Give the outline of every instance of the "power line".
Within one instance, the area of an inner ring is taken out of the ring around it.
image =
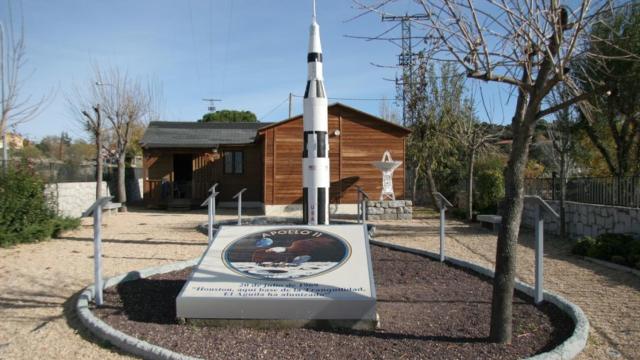
[[[329,97],[326,99],[333,100],[354,101],[393,101],[393,99],[383,98],[347,98],[333,97]],[[302,98],[303,98],[303,96],[294,94],[292,94],[293,97]]]
[[[277,109],[288,101],[289,101],[289,96],[287,96],[284,100],[277,105],[264,115],[259,118],[259,121],[261,121],[270,115],[277,110]]]

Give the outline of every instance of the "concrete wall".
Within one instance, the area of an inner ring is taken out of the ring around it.
[[[603,233],[633,233],[640,236],[640,209],[634,208],[599,205],[571,202],[566,202],[566,219],[568,235],[572,238],[576,238],[584,236],[596,236]],[[522,216],[522,226],[529,228],[533,228],[535,220],[535,201],[526,198]],[[550,234],[559,235],[560,231],[560,222],[546,213],[544,219],[545,232]],[[547,201],[559,214],[559,201]]]
[[[80,217],[83,211],[93,204],[95,197],[96,182],[71,182],[67,183],[62,183],[48,184],[45,189],[45,195],[52,201],[56,201],[59,214],[72,217]],[[138,188],[133,191],[128,188],[128,194],[133,194],[132,201],[138,200],[135,195],[137,193],[139,197],[142,192],[143,180],[137,180]],[[108,190],[107,182],[103,180],[102,187],[102,194],[105,196],[113,195]]]

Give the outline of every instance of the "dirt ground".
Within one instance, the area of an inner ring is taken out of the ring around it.
[[[80,327],[72,311],[75,295],[93,280],[93,252],[91,220],[85,218],[81,229],[65,234],[63,238],[35,244],[27,244],[0,251],[0,359],[67,358],[104,359],[128,358],[124,354],[100,345]],[[581,359],[640,358],[640,278],[584,261],[570,255],[567,244],[556,239],[546,241],[545,271],[547,287],[581,306],[589,318],[592,328],[589,344]],[[142,268],[194,258],[202,254],[206,245],[206,237],[194,230],[196,224],[206,221],[205,212],[173,213],[154,211],[130,211],[129,213],[105,216],[103,234],[104,273],[106,277]],[[495,248],[495,235],[477,226],[454,221],[448,221],[447,254],[488,266],[492,265]],[[438,220],[426,218],[409,222],[379,223],[376,237],[380,240],[436,251],[438,242]],[[518,248],[518,265],[520,279],[533,283],[533,262],[532,235],[524,233]]]
[[[544,264],[545,278],[545,288],[563,296],[581,307],[589,319],[591,328],[588,346],[578,359],[640,359],[640,277],[635,275],[607,268],[581,259],[570,254],[570,242],[546,235]],[[493,269],[494,264],[497,235],[479,225],[448,219],[446,223],[446,255],[474,262]],[[427,217],[407,222],[377,222],[376,239],[406,246],[439,252],[439,218]],[[520,236],[517,254],[517,268],[518,278],[529,284],[534,284],[534,270],[535,258],[533,232],[522,231]]]

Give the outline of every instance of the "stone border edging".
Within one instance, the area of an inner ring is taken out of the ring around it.
[[[544,290],[544,300],[556,305],[561,310],[569,315],[574,322],[575,326],[573,333],[569,338],[552,350],[526,359],[527,360],[541,360],[572,359],[578,355],[585,347],[587,342],[589,331],[589,323],[587,318],[583,311],[576,305],[557,294]],[[385,247],[397,250],[426,256],[439,261],[439,254],[424,250],[420,250],[376,240],[370,239],[371,244]],[[468,269],[491,278],[494,276],[494,271],[474,263],[450,257],[446,257],[446,261],[454,265]],[[529,285],[516,279],[515,289],[533,297],[535,289]]]
[[[79,296],[76,306],[76,311],[82,323],[89,331],[100,339],[107,341],[116,347],[129,353],[149,359],[194,360],[198,358],[180,354],[135,338],[113,328],[93,315],[89,307],[89,303],[94,297],[94,285],[89,285]],[[571,317],[575,325],[573,334],[561,344],[552,350],[526,359],[528,360],[572,359],[580,353],[586,345],[589,329],[589,322],[582,310],[578,307],[557,294],[545,291],[543,299],[557,306]],[[200,259],[195,259],[134,271],[107,279],[104,284],[104,288],[110,287],[126,281],[130,281],[158,274],[181,270],[187,267],[196,265]],[[371,244],[425,256],[438,260],[440,256],[436,253],[411,248],[371,239]],[[494,272],[477,264],[454,258],[448,257],[446,261],[452,264],[469,269],[482,275],[493,277]],[[516,279],[516,289],[530,296],[534,295],[534,288]]]
[[[579,256],[585,261],[600,265],[607,268],[624,272],[632,274],[640,277],[640,271],[630,267],[618,264],[608,261],[594,258],[586,256]]]
[[[186,355],[180,354],[133,337],[115,329],[93,315],[89,307],[89,302],[94,298],[95,292],[93,284],[86,288],[79,296],[76,305],[76,312],[82,323],[90,332],[102,340],[107,341],[116,347],[129,353],[148,359],[193,360],[198,359]],[[187,267],[196,265],[200,259],[195,259],[134,271],[107,279],[104,284],[104,288],[110,287],[120,283],[148,277],[154,275],[174,271],[181,270]]]

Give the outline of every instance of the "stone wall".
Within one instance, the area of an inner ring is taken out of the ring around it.
[[[599,205],[573,202],[565,202],[566,206],[566,214],[567,232],[570,238],[578,238],[584,236],[596,236],[603,233],[628,233],[640,235],[640,209],[634,208]],[[522,217],[522,226],[529,228],[533,228],[535,221],[536,202],[531,199],[525,199],[524,207]],[[556,235],[560,235],[560,221],[545,213],[544,218],[545,233]],[[547,201],[559,214],[559,201]]]
[[[411,220],[413,211],[412,200],[391,200],[389,201],[368,201],[367,214],[369,220]]]
[[[45,189],[45,195],[52,202],[56,204],[57,210],[61,215],[73,217],[80,217],[83,212],[95,201],[96,182],[70,182],[66,183],[60,183],[48,184]],[[132,203],[140,200],[141,198],[143,183],[142,179],[137,180],[133,179],[127,188],[128,203]],[[102,186],[102,192],[103,196],[112,196],[113,194],[109,189],[107,181],[103,181]]]
[[[96,182],[70,182],[66,183],[60,183],[48,184],[45,189],[45,195],[53,202],[57,203],[57,209],[60,215],[74,217],[81,217],[81,215],[87,208],[93,204],[95,200]],[[108,196],[107,182],[102,182],[102,194]]]

